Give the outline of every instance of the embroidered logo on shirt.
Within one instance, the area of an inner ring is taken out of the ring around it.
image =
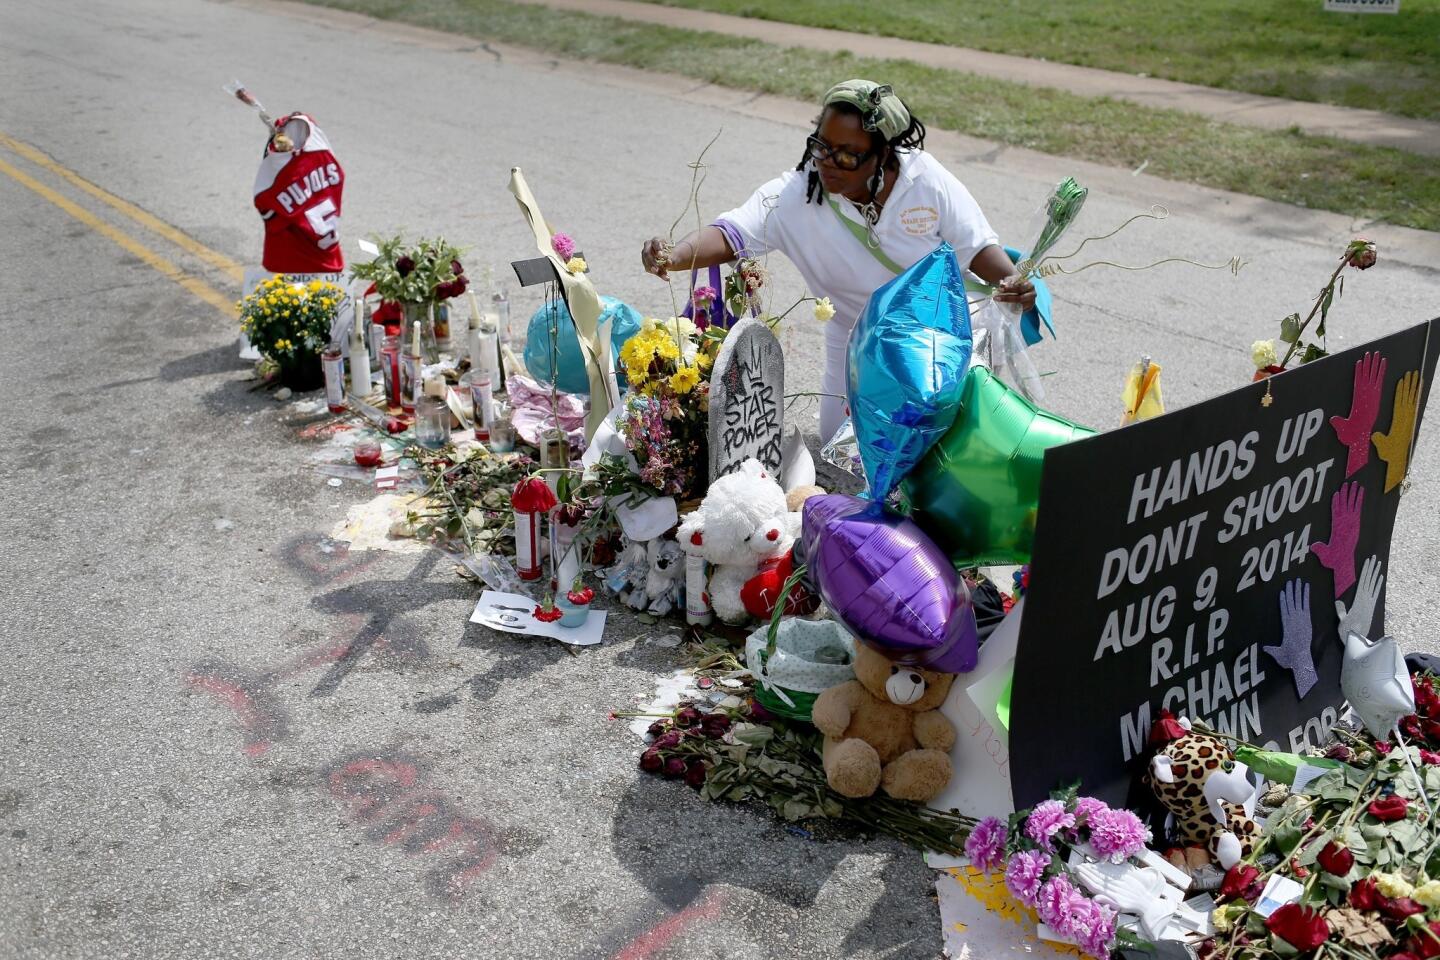
[[[923,236],[934,232],[938,224],[939,216],[938,212],[934,207],[926,206],[918,206],[903,211],[900,215],[900,222],[906,233],[915,236]]]

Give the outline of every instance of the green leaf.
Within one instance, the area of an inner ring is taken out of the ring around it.
[[[1272,839],[1279,852],[1284,856],[1289,857],[1298,845],[1302,837],[1302,831],[1300,826],[1287,822],[1279,825],[1273,830]]]
[[[1328,352],[1316,344],[1312,343],[1306,345],[1301,360],[1302,364],[1328,356]]]
[[[1298,313],[1294,313],[1281,320],[1279,339],[1287,343],[1294,344],[1298,342],[1300,331],[1300,317]]]
[[[1286,958],[1295,957],[1299,956],[1300,951],[1281,937],[1277,935],[1271,937],[1271,947],[1275,955],[1279,957]]]

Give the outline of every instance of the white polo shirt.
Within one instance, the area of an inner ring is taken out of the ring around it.
[[[812,296],[830,298],[837,312],[830,322],[844,332],[851,329],[874,291],[895,276],[838,218],[823,196],[820,203],[806,202],[807,171],[789,171],[760,187],[743,205],[718,217],[738,230],[750,257],[778,250],[795,263]],[[874,230],[882,251],[899,266],[906,269],[934,250],[941,240],[951,243],[960,266],[967,268],[979,250],[1000,241],[970,193],[950,172],[925,151],[900,151],[898,175]],[[865,223],[857,205],[841,196],[834,197],[843,215],[864,227]]]

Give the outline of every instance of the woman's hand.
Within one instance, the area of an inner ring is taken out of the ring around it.
[[[1022,311],[1032,309],[1036,300],[1036,295],[1033,283],[1022,278],[1017,274],[1013,274],[1002,279],[995,286],[994,301],[998,303],[1014,303],[1019,305]]]
[[[643,245],[641,255],[644,268],[646,272],[654,274],[659,278],[668,282],[668,268],[671,262],[672,247],[668,241],[660,237],[653,237]]]

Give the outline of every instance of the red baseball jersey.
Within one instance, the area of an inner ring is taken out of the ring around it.
[[[266,225],[262,262],[266,270],[276,273],[333,273],[344,269],[345,263],[339,238],[344,173],[330,149],[329,142],[308,116],[296,114],[278,120],[275,125],[292,141],[291,151],[274,150],[273,140],[267,143],[254,186],[254,203]]]

